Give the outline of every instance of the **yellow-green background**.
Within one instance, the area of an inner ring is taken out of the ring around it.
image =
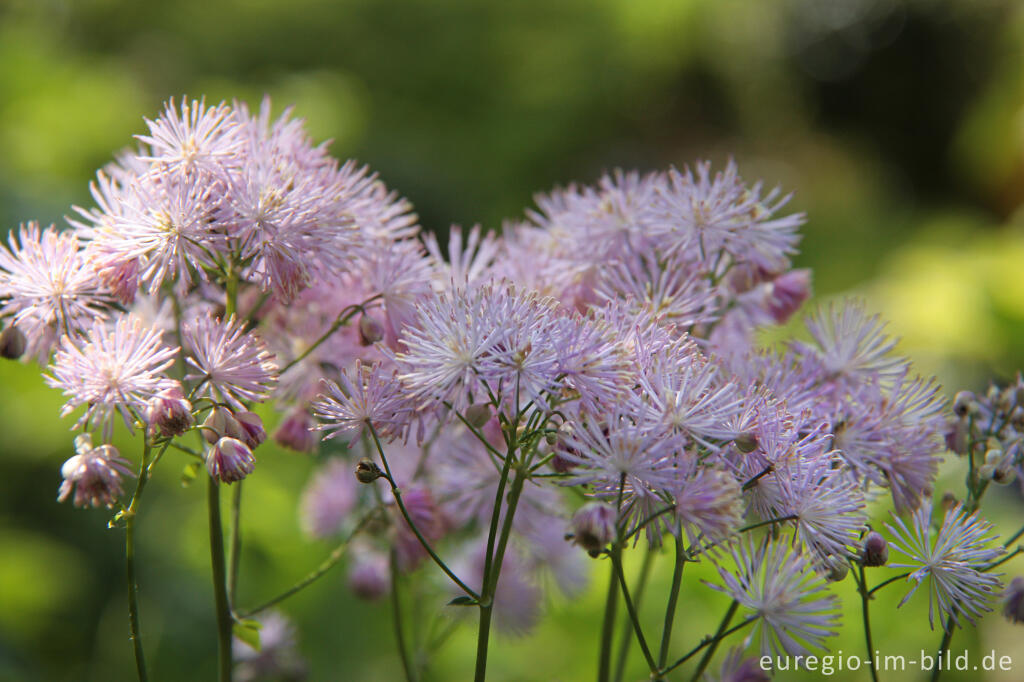
[[[519,216],[534,192],[572,181],[590,182],[614,167],[657,169],[708,157],[718,164],[735,157],[745,176],[797,191],[791,207],[809,215],[798,265],[814,268],[817,299],[854,292],[883,314],[921,368],[939,375],[949,392],[1012,376],[1024,357],[1024,80],[1024,8],[1013,0],[289,0],[186,0],[151,2],[112,0],[0,0],[0,229],[31,219],[59,223],[72,205],[88,203],[87,181],[172,95],[256,101],[268,92],[278,107],[294,103],[317,140],[331,138],[335,155],[367,161],[415,204],[425,227],[443,232],[453,223],[499,228],[502,218]],[[0,680],[128,680],[133,673],[126,621],[121,531],[106,531],[107,514],[55,504],[60,465],[71,451],[70,423],[57,418],[60,396],[43,386],[36,366],[3,362],[0,372]],[[179,488],[177,461],[163,465],[139,519],[143,629],[153,675],[156,680],[213,679],[216,654],[202,488]],[[247,486],[242,601],[268,596],[319,563],[330,547],[302,539],[296,521],[296,497],[316,462],[267,445]],[[386,604],[364,605],[346,594],[341,570],[285,606],[297,623],[313,680],[391,680],[400,676]],[[596,565],[592,588],[578,601],[551,598],[545,623],[527,638],[496,638],[490,668],[494,680],[593,680],[606,564]],[[902,585],[875,603],[876,644],[885,653],[916,655],[939,641],[927,628],[921,597],[895,611]],[[681,601],[674,651],[683,652],[716,624],[726,600],[704,589],[689,589]],[[958,634],[953,646],[1015,655],[1017,671],[1001,679],[1024,678],[1024,632],[990,613],[976,634]],[[471,670],[473,628],[464,627],[430,665],[431,680],[465,680]],[[986,505],[1003,530],[1016,530],[1024,519],[1016,486],[993,493]],[[654,640],[670,571],[666,559],[658,561],[642,617]],[[848,600],[841,650],[863,650],[856,601]],[[442,601],[425,595],[416,610],[429,616]],[[644,678],[640,656],[633,652],[629,678]],[[962,478],[954,462],[940,490]],[[687,572],[691,588],[701,571]]]

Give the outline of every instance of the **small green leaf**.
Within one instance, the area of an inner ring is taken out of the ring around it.
[[[250,619],[244,619],[246,620],[236,621],[233,626],[233,633],[235,637],[244,642],[256,651],[261,651],[260,638],[260,631],[263,625],[258,621]]]
[[[202,463],[197,460],[186,465],[183,470],[181,483],[183,487],[187,487],[194,481],[198,474]]]
[[[461,606],[473,606],[479,604],[476,600],[467,595],[462,595],[455,598],[448,602],[448,605]]]

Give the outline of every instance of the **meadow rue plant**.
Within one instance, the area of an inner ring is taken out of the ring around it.
[[[963,391],[948,408],[935,380],[917,376],[880,319],[858,302],[833,303],[807,317],[808,340],[759,347],[757,330],[786,322],[810,295],[811,273],[792,265],[804,216],[784,213],[790,195],[743,181],[734,163],[655,173],[615,172],[592,186],[572,186],[537,197],[537,207],[496,234],[453,228],[447,248],[420,229],[411,207],[365,167],[335,161],[288,111],[274,119],[268,99],[260,107],[172,99],[131,149],[96,174],[92,207],[75,207],[68,231],[25,223],[0,250],[0,345],[4,357],[32,356],[45,366],[44,379],[67,396],[62,415],[74,418],[58,501],[117,510],[110,525],[125,532],[131,635],[139,680],[148,679],[134,565],[147,481],[184,464],[193,477],[205,469],[221,681],[304,676],[296,627],[273,607],[313,584],[348,556],[348,585],[360,598],[392,600],[397,648],[406,678],[415,680],[455,626],[477,629],[476,681],[486,677],[492,628],[521,635],[542,619],[547,588],[577,596],[594,568],[608,575],[603,625],[594,631],[598,681],[620,678],[625,653],[613,660],[615,624],[624,619],[653,679],[702,676],[726,638],[734,646],[716,667],[726,679],[764,679],[751,657],[825,651],[842,623],[834,582],[852,579],[860,596],[865,643],[875,680],[870,605],[875,592],[904,579],[911,585],[904,603],[926,584],[930,627],[941,626],[942,647],[1003,597],[1003,613],[1020,623],[1021,577],[1006,583],[995,569],[1017,556],[1024,528],[1004,539],[981,517],[980,503],[990,484],[1009,484],[1024,474],[1024,381],[977,396]],[[310,539],[340,542],[320,567],[280,594],[248,609],[239,598],[241,490],[247,477],[258,476],[267,431],[254,406],[280,413],[272,438],[283,447],[319,455],[322,464],[298,499],[297,525]],[[718,628],[685,652],[674,651],[673,631],[681,591],[706,587],[731,599]],[[637,552],[671,557],[674,566],[670,591],[657,595],[628,584],[622,565],[626,552]],[[931,501],[939,463],[947,449],[967,459],[966,492],[937,522]],[[408,619],[431,617],[430,599],[443,621],[440,635],[410,649]],[[640,598],[665,605],[660,629],[640,619]],[[139,442],[135,453],[119,453],[111,441],[119,423]],[[712,564],[717,581],[684,580],[685,565]],[[226,485],[233,491],[226,543],[220,496]],[[871,525],[878,509],[891,513],[884,534]],[[408,580],[410,573],[428,571],[444,584]],[[415,587],[416,613],[403,603]]]

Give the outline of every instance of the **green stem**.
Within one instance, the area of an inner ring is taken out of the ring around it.
[[[671,665],[660,671],[660,676],[662,677],[684,663],[706,647],[723,640],[730,635],[757,620],[759,616],[753,614],[742,622],[723,632],[721,625],[717,634],[713,636],[707,636],[694,648]],[[726,623],[730,620],[738,604],[735,600],[723,620]]]
[[[634,628],[639,645],[650,670],[653,674],[657,675],[658,667],[643,634],[638,615],[627,586],[622,568],[621,557],[621,546],[616,543],[610,550],[610,556],[620,587],[629,616]]]
[[[385,479],[389,482],[396,505],[404,519],[430,557],[445,573],[450,579],[471,597],[475,600],[480,601],[480,595],[458,578],[437,554],[420,531],[410,516],[401,496],[401,491],[395,482],[378,436],[373,425],[368,422],[369,430],[385,470]]]
[[[862,605],[862,615],[864,626],[864,631],[870,670],[873,682],[878,682],[878,675],[875,663],[874,649],[870,624],[869,608],[870,594],[867,588],[865,572],[863,564],[859,564],[859,577],[858,586],[861,597]]]
[[[867,591],[868,598],[870,597],[877,591],[895,581],[908,577],[910,574],[910,572],[906,572],[892,577],[886,580]]]
[[[1023,527],[1017,531],[1017,532],[1004,542],[1003,547],[1007,549],[1016,541],[1024,535],[1024,527]]]
[[[610,578],[605,607],[599,655],[598,682],[609,682],[610,666],[612,648],[611,644],[617,612],[618,590],[617,576],[613,567],[610,573]],[[631,627],[627,622],[627,628]]]
[[[311,345],[282,368],[279,373],[283,374],[289,369],[300,362],[312,353],[323,343],[339,329],[343,326],[357,313],[364,310],[364,307],[376,299],[381,298],[382,294],[378,294],[363,301],[362,303],[348,306],[341,311],[335,321],[328,330]]]
[[[212,477],[208,479],[208,511],[212,574],[218,629],[219,671],[219,682],[232,682],[232,631],[233,621],[228,598],[222,524],[221,519],[219,487],[218,482]]]
[[[681,536],[675,536],[676,555],[671,588],[665,614],[662,636],[658,659],[658,669],[663,668],[667,662],[668,652],[670,644],[674,621],[686,558]]]
[[[415,678],[409,657],[404,634],[402,611],[398,589],[399,581],[396,552],[392,549],[389,560],[391,583],[391,597],[393,622],[398,650],[407,682],[413,682]]]
[[[341,561],[353,537],[363,530],[374,514],[372,512],[363,517],[346,539],[342,541],[320,565],[297,583],[280,594],[254,608],[239,614],[240,618],[248,618],[269,608],[290,597],[315,582]]]
[[[619,652],[616,664],[615,681],[620,682],[623,678],[629,652],[629,645],[632,633],[632,623],[626,622],[623,626],[619,642]],[[640,574],[633,592],[638,608],[642,600],[651,570],[655,552],[648,547],[640,570]]]
[[[724,638],[724,633],[736,611],[739,605],[738,601],[734,600],[727,611],[722,620],[718,629],[713,637],[707,650],[702,657],[692,678],[693,682],[698,680],[709,664],[719,644]]]
[[[486,669],[490,628],[495,596],[504,556],[512,528],[512,523],[525,481],[525,462],[524,467],[517,471],[510,490],[503,524],[491,566],[491,574],[485,583],[480,601],[480,620],[478,632],[475,674],[475,682],[484,682],[486,675]],[[515,439],[513,434],[510,450],[514,449]],[[496,504],[500,504],[500,500],[496,500]],[[510,451],[508,458],[512,456]]]
[[[125,516],[125,542],[126,572],[129,602],[129,615],[130,637],[132,641],[137,673],[139,682],[147,682],[148,678],[143,648],[139,618],[138,586],[135,568],[135,537],[134,533],[138,502],[144,490],[148,477],[148,457],[150,450],[149,440],[145,438],[142,460],[137,481],[136,488]]]
[[[955,624],[952,613],[946,621],[942,640],[937,653],[937,663],[933,669],[931,677],[931,682],[937,682],[942,671],[941,667],[938,662],[941,660],[942,653],[948,649],[952,637]]]

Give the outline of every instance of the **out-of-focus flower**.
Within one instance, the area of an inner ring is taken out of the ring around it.
[[[248,332],[232,317],[224,322],[205,314],[193,322],[184,326],[183,332],[184,342],[189,352],[186,362],[198,371],[185,377],[200,382],[196,395],[208,395],[230,404],[238,410],[244,410],[243,400],[259,402],[266,399],[277,381],[277,367],[262,341],[252,332]]]
[[[807,269],[800,269],[790,271],[778,276],[771,282],[769,295],[767,301],[767,308],[774,321],[779,324],[785,323],[799,308],[810,295],[810,284],[811,272]]]
[[[66,461],[61,470],[63,480],[58,493],[58,502],[64,502],[74,491],[73,504],[77,507],[91,506],[96,507],[104,506],[111,508],[123,493],[122,476],[135,477],[128,468],[129,462],[120,457],[116,448],[109,444],[93,447],[91,436],[87,434],[80,434],[75,439],[76,454]]]
[[[760,650],[762,654],[806,654],[809,647],[824,648],[824,639],[837,634],[832,630],[839,625],[838,602],[834,596],[828,593],[821,579],[811,569],[807,556],[799,553],[791,543],[784,541],[760,541],[756,545],[749,535],[745,540],[734,544],[729,552],[737,571],[731,572],[727,566],[715,563],[725,587],[707,583],[712,588],[727,594],[759,616],[754,628],[760,630]]]
[[[616,510],[610,505],[596,502],[586,504],[577,511],[572,518],[571,527],[572,531],[571,536],[572,542],[595,556],[603,550],[616,537]]]
[[[740,486],[732,475],[722,471],[704,467],[695,467],[690,474],[682,476],[678,485],[672,490],[674,501],[673,512],[693,542],[703,536],[715,541],[721,541],[740,527],[743,513],[743,504]]]
[[[1006,590],[1004,596],[1004,606],[1003,613],[1006,618],[1014,623],[1024,623],[1024,577],[1017,576],[1011,581]]]
[[[259,631],[259,650],[255,649],[247,643],[236,637],[232,640],[232,653],[237,665],[234,678],[240,682],[253,682],[271,679],[289,682],[298,682],[307,678],[307,665],[298,652],[296,629],[284,615],[276,611],[272,611],[256,618],[261,624]]]
[[[717,677],[707,675],[703,678],[705,682],[770,682],[771,674],[763,668],[756,657],[744,657],[744,647],[737,647],[730,650],[723,661]]]
[[[135,418],[141,418],[150,398],[174,383],[163,374],[172,364],[177,349],[163,346],[161,330],[144,328],[138,319],[124,315],[110,328],[97,319],[86,338],[75,339],[67,338],[55,355],[47,383],[62,390],[68,398],[61,412],[65,416],[81,404],[86,406],[85,413],[76,425],[102,424],[107,433],[112,429],[111,417],[116,409],[130,428]]]
[[[221,437],[207,453],[206,458],[206,466],[211,477],[219,482],[232,483],[243,479],[254,470],[255,460],[250,449],[244,443],[237,439],[228,437]]]
[[[317,539],[331,536],[339,531],[356,503],[357,491],[350,463],[340,458],[333,458],[316,473],[303,492],[300,503],[300,516],[302,528],[307,535]]]
[[[908,568],[913,569],[907,580],[916,583],[898,605],[903,605],[925,581],[928,585],[929,597],[929,623],[934,630],[935,615],[942,619],[951,618],[955,625],[961,626],[961,616],[973,625],[977,617],[990,609],[988,603],[999,589],[1000,582],[997,576],[983,571],[984,567],[1004,551],[1001,547],[988,547],[995,537],[990,535],[991,525],[973,513],[968,513],[959,502],[946,511],[942,524],[934,538],[931,523],[932,504],[924,503],[914,512],[909,527],[899,518],[893,515],[894,525],[885,524],[895,538],[891,547],[910,558],[911,563],[892,563],[893,568]]]
[[[432,494],[427,487],[411,487],[402,492],[402,501],[409,515],[417,529],[428,542],[433,543],[440,539],[446,531],[446,521],[440,509],[435,502]],[[395,554],[399,570],[406,572],[413,570],[428,554],[414,532],[396,507],[393,511],[395,522]]]
[[[306,409],[302,407],[296,407],[289,412],[279,424],[273,435],[274,441],[285,448],[304,453],[312,453],[316,452],[320,439],[316,431],[316,422]]]
[[[347,582],[349,587],[357,597],[370,601],[374,601],[386,595],[391,590],[391,579],[389,563],[389,557],[384,553],[357,543],[350,551],[351,558],[348,570]]]

